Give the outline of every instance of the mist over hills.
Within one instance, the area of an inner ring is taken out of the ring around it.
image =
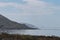
[[[35,28],[31,25],[27,25],[23,23],[23,24],[12,21],[2,15],[0,15],[0,29],[7,29],[5,30],[10,29],[38,29],[36,28]]]

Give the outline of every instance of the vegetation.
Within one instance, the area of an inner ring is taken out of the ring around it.
[[[60,37],[52,36],[33,36],[27,35],[23,35],[11,34],[2,33],[0,36],[0,40],[60,40]]]

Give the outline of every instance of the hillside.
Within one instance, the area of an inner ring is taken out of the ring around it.
[[[6,30],[10,30],[13,29],[11,30],[18,29],[20,30],[21,29],[38,29],[36,28],[30,27],[26,25],[23,23],[23,24],[12,21],[5,17],[1,15],[0,16],[0,29],[4,30],[2,29]]]

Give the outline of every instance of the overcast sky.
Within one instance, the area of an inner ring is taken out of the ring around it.
[[[5,16],[11,20],[15,21],[21,23],[19,22],[32,24],[40,28],[47,27],[48,28],[52,28],[50,27],[55,28],[60,28],[60,0],[0,0],[0,14],[4,15]]]

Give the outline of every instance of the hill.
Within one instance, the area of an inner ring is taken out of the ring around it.
[[[0,16],[0,29],[5,30],[9,30],[20,29],[18,30],[25,29],[38,29],[36,28],[30,27],[25,24],[23,24],[12,21],[5,17],[1,15]]]

